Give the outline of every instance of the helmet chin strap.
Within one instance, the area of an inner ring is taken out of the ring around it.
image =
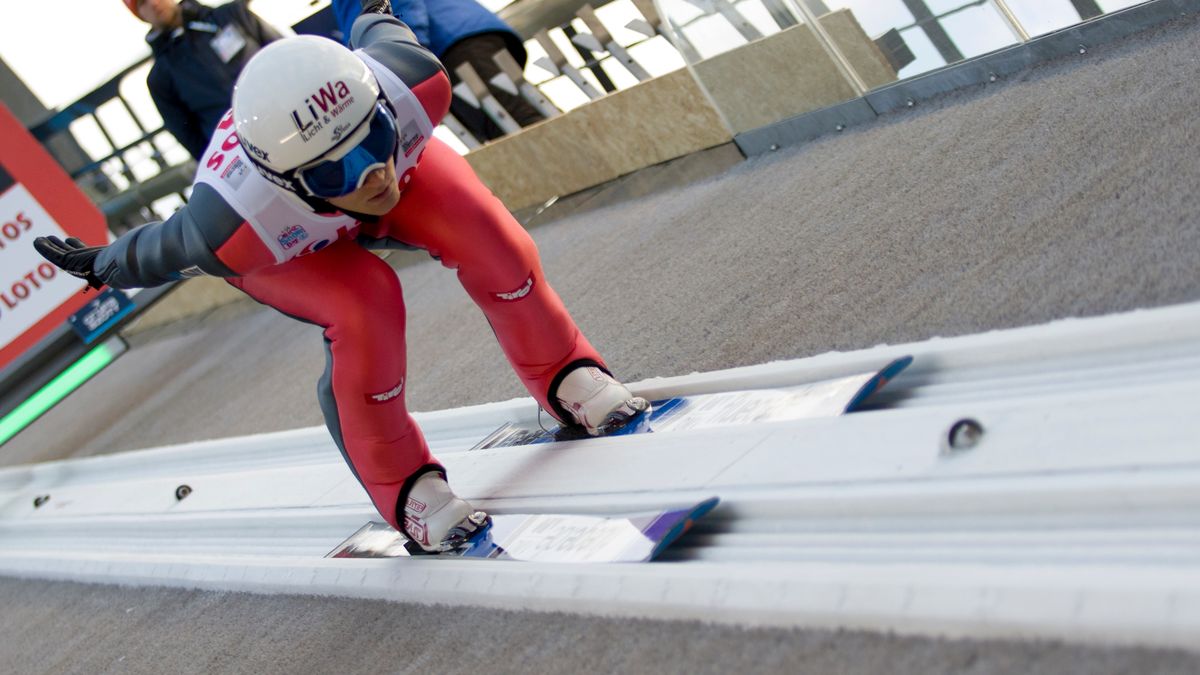
[[[368,222],[373,223],[378,221],[380,216],[356,212],[348,209],[343,209],[335,206],[326,200],[298,193],[293,193],[313,209],[314,212],[319,214],[340,213],[350,216],[361,222]]]
[[[345,209],[335,209],[346,215],[353,217],[361,222],[375,223],[379,220],[381,216],[360,213]]]
[[[307,205],[316,213],[325,214],[339,212],[340,210],[327,201],[323,199],[318,198],[298,192],[281,188],[295,195]]]

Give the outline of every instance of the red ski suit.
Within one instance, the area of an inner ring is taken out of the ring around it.
[[[166,222],[147,225],[123,236],[100,255],[95,269],[108,283],[121,287],[152,285],[196,271],[220,274],[253,298],[288,315],[323,327],[328,361],[319,396],[328,429],[381,515],[398,530],[397,503],[414,474],[435,462],[421,432],[406,408],[405,308],[397,272],[362,245],[377,241],[399,242],[425,250],[457,273],[460,282],[488,319],[508,360],[532,396],[546,409],[561,414],[550,397],[557,380],[575,362],[604,365],[545,278],[534,242],[525,230],[479,180],[465,160],[440,141],[430,138],[417,168],[407,174],[398,206],[375,222],[356,222],[310,253],[279,262],[245,217],[204,184],[197,184],[190,204]],[[447,112],[451,94],[449,80],[439,65],[420,81],[411,82],[411,61],[395,68],[435,125]],[[383,64],[400,53],[403,59],[433,58],[413,43],[400,39],[405,52],[372,50],[381,37],[364,47]],[[209,151],[217,152],[229,125],[218,130]],[[384,36],[403,25],[395,22],[374,32]]]

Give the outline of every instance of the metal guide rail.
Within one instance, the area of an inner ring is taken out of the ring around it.
[[[610,615],[700,619],[749,624],[860,628],[967,637],[1032,637],[1196,648],[1200,629],[1200,469],[1194,403],[1200,393],[1200,303],[1147,311],[642,382],[632,388],[652,398],[792,387],[874,369],[899,355],[912,354],[914,362],[858,413],[522,446],[470,449],[503,422],[537,423],[531,402],[524,399],[419,415],[434,451],[446,464],[456,490],[491,513],[629,514],[720,496],[721,505],[651,564],[580,564],[409,558],[336,560],[325,555],[376,515],[323,429],[309,429],[0,470],[0,574],[130,584],[150,584],[270,593],[303,593]]]

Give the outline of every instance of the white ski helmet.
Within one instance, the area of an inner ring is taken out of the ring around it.
[[[344,46],[330,39],[306,35],[287,38],[270,43],[254,55],[243,69],[235,85],[232,104],[236,132],[243,148],[261,173],[277,185],[302,195],[306,192],[297,179],[296,170],[326,157],[336,159],[340,149],[350,150],[367,135],[369,125],[362,123],[374,114],[380,99],[380,86],[368,66]]]

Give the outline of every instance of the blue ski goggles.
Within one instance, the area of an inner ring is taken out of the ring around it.
[[[337,160],[327,160],[296,170],[296,177],[302,187],[315,197],[325,199],[343,196],[355,191],[363,185],[372,171],[385,166],[394,155],[399,141],[395,119],[385,105],[381,102],[376,104],[374,113],[349,135],[357,134],[363,123],[369,123],[368,133],[356,147]]]

